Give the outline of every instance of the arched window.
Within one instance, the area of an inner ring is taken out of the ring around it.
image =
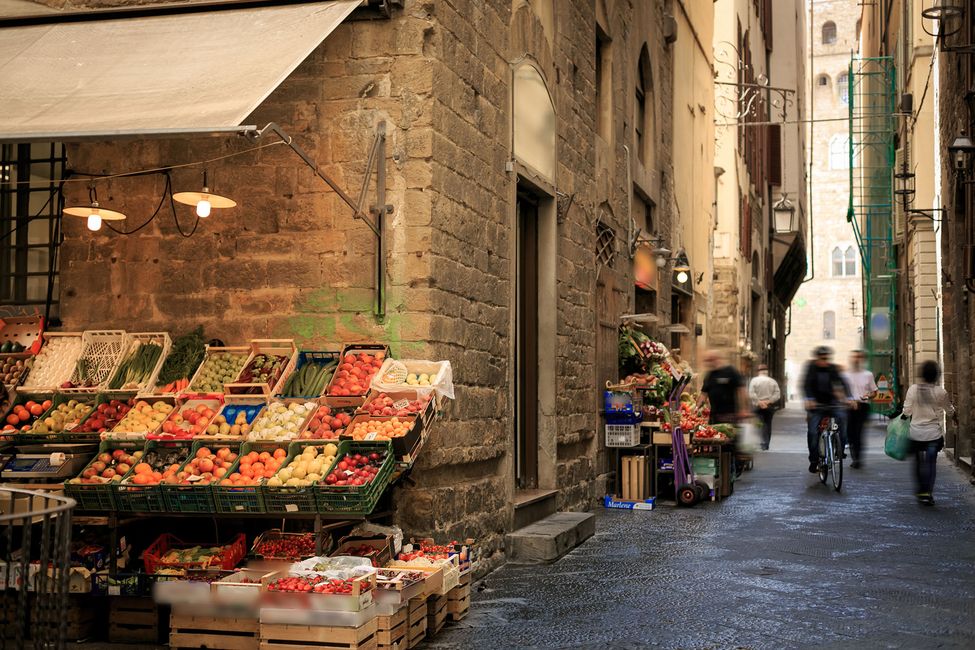
[[[842,104],[848,106],[849,104],[849,93],[850,95],[849,82],[850,78],[848,72],[842,72],[837,78],[837,85],[839,93],[839,97]]]
[[[817,78],[817,85],[820,87],[827,87],[829,84],[829,76],[826,74],[820,74]]]
[[[856,249],[852,244],[845,247],[837,245],[831,250],[831,268],[833,277],[852,277],[856,276],[857,270],[857,253]]]
[[[823,334],[822,338],[825,340],[830,340],[835,339],[835,311],[825,311],[823,314]]]
[[[857,261],[857,253],[855,247],[851,245],[847,247],[844,255],[845,275],[851,277],[856,275]]]
[[[645,44],[641,51],[638,63],[635,94],[636,99],[634,120],[636,140],[636,146],[639,160],[646,166],[655,168],[656,158],[656,133],[654,92],[652,70],[648,49]]]
[[[555,176],[556,133],[555,129],[556,121],[554,106],[545,82],[538,70],[531,63],[525,62],[515,67],[513,89],[513,117],[514,155],[548,180],[553,180]]]
[[[833,44],[837,41],[837,29],[836,24],[832,21],[826,21],[822,27],[822,43],[826,45]]]
[[[849,165],[849,137],[843,134],[839,134],[834,136],[830,139],[829,146],[829,169],[834,170],[848,169]]]

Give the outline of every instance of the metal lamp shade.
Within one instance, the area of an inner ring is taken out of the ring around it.
[[[173,195],[173,199],[180,203],[188,205],[195,206],[200,202],[205,200],[210,203],[211,208],[231,208],[236,206],[237,204],[234,200],[220,195],[206,192],[178,192]]]

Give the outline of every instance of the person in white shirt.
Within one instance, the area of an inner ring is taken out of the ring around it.
[[[768,375],[768,367],[764,364],[760,364],[757,369],[758,373],[750,382],[748,388],[749,397],[755,413],[762,425],[762,440],[761,447],[764,451],[769,449],[771,435],[772,419],[774,412],[774,407],[781,398],[780,388],[777,382]]]
[[[943,421],[948,411],[954,414],[954,409],[950,402],[947,392],[937,383],[940,377],[940,368],[935,361],[927,361],[922,364],[920,371],[922,382],[910,386],[905,397],[903,413],[911,418],[910,433],[915,460],[915,473],[918,501],[925,505],[934,505],[933,492],[936,470],[937,453],[944,447]]]
[[[869,402],[876,394],[878,389],[872,372],[862,367],[866,356],[863,350],[854,350],[850,359],[850,370],[843,373],[843,377],[848,385],[852,399],[847,425],[847,433],[849,446],[852,459],[851,468],[858,468],[862,465],[864,448],[863,432],[865,423],[870,412]]]

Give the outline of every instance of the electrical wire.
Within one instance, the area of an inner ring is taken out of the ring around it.
[[[157,207],[150,217],[142,224],[130,231],[126,231],[116,228],[108,221],[103,221],[107,228],[118,234],[125,235],[131,235],[140,231],[150,224],[158,215],[166,201],[167,195],[171,195],[171,177],[168,171],[164,172],[165,180],[163,194]]]
[[[76,179],[65,179],[65,182],[85,182],[90,183],[120,178],[167,172],[178,169],[203,166],[256,151],[288,143],[282,140],[277,140],[253,147],[207,159],[185,163],[175,164],[111,174],[100,174],[87,172],[73,171],[73,175],[84,177]],[[20,185],[29,184],[35,181],[27,180],[7,184],[12,185]]]

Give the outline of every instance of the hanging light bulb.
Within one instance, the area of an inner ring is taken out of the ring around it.
[[[209,216],[211,211],[211,204],[208,195],[206,198],[202,198],[196,205],[196,214],[201,218],[205,218]]]
[[[68,207],[63,210],[63,214],[84,218],[86,219],[87,228],[93,232],[100,230],[103,221],[117,221],[126,219],[126,215],[120,212],[110,210],[100,207],[97,199],[97,195],[94,187],[89,187],[89,194],[91,198],[91,204],[87,206],[76,206]]]
[[[212,193],[208,185],[208,171],[204,170],[202,191],[196,192],[180,192],[173,194],[173,199],[178,202],[183,204],[195,206],[197,216],[201,218],[205,218],[209,216],[214,208],[219,209],[235,207],[237,203],[231,199],[217,194]]]
[[[101,228],[102,220],[101,216],[99,215],[97,211],[92,211],[87,218],[87,228],[92,231],[97,231]]]
[[[679,271],[677,274],[677,280],[679,284],[683,284],[687,282],[689,278],[687,271]]]

